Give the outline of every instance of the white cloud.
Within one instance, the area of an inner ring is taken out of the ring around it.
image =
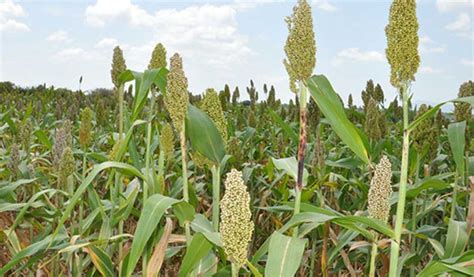
[[[442,70],[428,66],[421,66],[419,70],[420,73],[425,74],[438,74],[442,73]]]
[[[110,48],[115,46],[119,43],[118,42],[115,38],[105,38],[96,43],[95,48]]]
[[[465,9],[474,8],[474,0],[437,0],[436,3],[437,8],[440,12],[444,12],[460,10]]]
[[[462,37],[468,38],[472,38],[473,34],[472,33],[471,19],[469,14],[465,12],[461,13],[460,13],[455,21],[445,26],[447,30],[455,32],[458,35]]]
[[[444,53],[446,49],[446,47],[437,45],[433,39],[426,35],[420,37],[419,42],[420,42],[419,47],[420,52],[427,54],[434,53]]]
[[[333,12],[334,11],[338,9],[332,4],[331,4],[329,0],[313,0],[312,3],[315,7],[321,10],[329,12]]]
[[[77,57],[82,57],[86,55],[86,51],[84,49],[75,47],[73,48],[67,48],[60,51],[55,56],[61,60],[66,60]]]
[[[383,62],[384,60],[384,55],[381,53],[377,51],[362,51],[358,48],[348,48],[340,51],[333,60],[332,64],[336,66],[341,64],[347,61],[366,62]]]
[[[468,31],[470,28],[470,17],[468,13],[461,13],[454,22],[450,23],[451,24],[446,25],[446,29],[452,31]]]
[[[132,26],[150,28],[152,33],[152,40],[139,46],[130,46],[130,55],[132,60],[148,59],[156,42],[162,42],[168,50],[169,56],[174,52],[180,52],[185,59],[199,60],[201,64],[222,67],[231,67],[233,63],[240,63],[253,53],[248,46],[247,38],[238,32],[238,26],[236,18],[238,7],[231,5],[195,5],[180,9],[160,9],[151,14],[128,0],[99,0],[94,4],[86,8],[86,22],[94,26],[103,26],[109,22],[118,19],[123,19]]]
[[[21,22],[12,19],[8,19],[4,21],[1,21],[0,24],[0,31],[7,31],[11,32],[22,31],[30,31],[29,27],[25,24]]]
[[[71,39],[70,39],[68,34],[66,31],[60,30],[52,33],[47,37],[47,41],[56,42],[70,42],[73,40]]]
[[[138,26],[152,26],[155,20],[153,16],[147,13],[146,11],[135,5],[129,0],[97,0],[97,2],[93,5],[88,6],[85,13],[86,17],[86,22],[93,26],[104,26],[106,22],[114,19],[121,18],[125,19],[133,25]]]
[[[462,59],[461,62],[461,64],[467,66],[472,66],[470,67],[474,66],[474,60],[470,59],[472,60],[466,59]]]
[[[19,17],[24,17],[26,14],[23,9],[21,5],[15,3],[11,0],[5,0],[0,3],[0,31],[16,32],[17,31],[30,31],[29,27],[24,23],[12,18]]]

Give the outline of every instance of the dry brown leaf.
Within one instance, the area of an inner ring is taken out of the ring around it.
[[[350,246],[349,252],[362,247],[367,247],[371,246],[371,243],[370,243],[366,241],[358,241],[354,243]]]
[[[157,276],[160,270],[165,257],[165,253],[173,227],[172,219],[166,217],[166,223],[164,229],[163,235],[159,241],[156,245],[147,267],[147,277],[152,277]]]

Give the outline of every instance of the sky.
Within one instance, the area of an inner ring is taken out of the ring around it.
[[[287,74],[282,62],[285,56],[283,49],[288,32],[284,17],[290,15],[296,1],[235,0],[231,1],[169,1],[93,0],[88,1],[54,0],[34,0],[24,1],[0,0],[0,81],[11,81],[20,86],[31,86],[43,84],[79,89],[79,76],[83,76],[82,90],[87,90],[102,87],[111,88],[110,71],[113,47],[119,45],[123,50],[128,68],[137,71],[146,69],[154,46],[160,41],[166,46],[169,58],[175,51],[182,55],[190,91],[197,95],[210,87],[220,90],[227,84],[232,88],[239,86],[242,98],[247,98],[245,90],[251,78],[262,96],[263,84],[274,85],[277,97],[285,102],[294,97],[289,88]],[[397,94],[389,81],[390,69],[385,56],[386,41],[384,29],[387,24],[390,0],[308,0],[312,6],[314,27],[317,45],[315,74],[325,74],[344,100],[352,93],[356,104],[361,104],[360,94],[369,78],[382,85],[387,100],[391,101]],[[421,64],[412,87],[414,102],[432,104],[455,98],[462,83],[474,79],[473,28],[474,0],[417,0]]]

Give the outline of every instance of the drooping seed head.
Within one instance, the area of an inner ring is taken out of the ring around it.
[[[385,29],[387,40],[386,56],[391,68],[391,82],[394,87],[401,87],[402,83],[415,80],[415,73],[417,72],[420,62],[420,57],[418,51],[418,46],[419,40],[417,32],[419,27],[416,14],[416,0],[394,0],[391,5],[389,17],[389,22]]]
[[[284,64],[289,76],[290,82],[290,90],[296,93],[296,82],[301,81],[305,82],[311,75],[316,63],[316,48],[315,35],[313,29],[313,23],[311,11],[311,7],[306,0],[299,0],[297,5],[294,7],[292,16],[286,18],[289,32],[284,49],[287,57],[284,61]]]
[[[166,94],[164,98],[165,105],[170,114],[174,126],[180,133],[183,129],[184,121],[186,115],[188,102],[189,102],[188,87],[188,81],[186,77],[183,69],[182,58],[176,53],[171,57],[170,62],[170,70],[168,74]]]
[[[127,69],[123,53],[119,46],[116,46],[113,51],[113,58],[111,72],[111,78],[114,85],[116,89],[119,88],[120,84],[119,77],[123,72],[127,70]]]
[[[155,47],[152,53],[152,56],[149,63],[148,68],[149,69],[164,68],[167,66],[166,55],[166,50],[162,43],[158,43]]]
[[[227,122],[217,93],[213,88],[208,88],[205,93],[201,103],[201,108],[211,119],[215,124],[225,144],[227,138]]]
[[[473,106],[468,103],[455,103],[455,110],[454,112],[455,118],[457,122],[463,121],[467,121],[468,124],[472,119],[472,107]],[[465,97],[474,96],[474,82],[472,81],[467,81],[460,86],[458,96],[460,98]]]
[[[390,204],[389,202],[392,191],[391,184],[391,179],[392,175],[391,164],[389,160],[386,156],[383,156],[378,164],[377,164],[374,175],[371,181],[368,196],[368,212],[370,217],[386,222],[388,221],[390,210]]]
[[[116,161],[119,149],[122,141],[121,140],[117,140],[113,146],[110,152],[109,153],[109,160]]]
[[[242,178],[242,172],[232,169],[230,173],[228,173],[225,182],[225,193],[221,202],[221,218],[220,231],[225,252],[229,260],[238,266],[242,266],[245,262],[247,258],[248,246],[251,239],[254,228],[254,224],[251,219],[250,202],[250,196]]]
[[[84,149],[88,147],[90,144],[92,140],[92,123],[93,113],[91,109],[87,107],[81,113],[81,122],[79,132],[79,142]]]

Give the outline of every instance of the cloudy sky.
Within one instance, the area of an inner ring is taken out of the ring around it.
[[[88,1],[52,0],[24,1],[0,0],[0,80],[13,82],[23,86],[45,84],[77,89],[79,77],[83,76],[83,89],[112,86],[110,79],[110,66],[113,46],[120,45],[123,50],[128,67],[141,72],[147,66],[153,46],[160,41],[167,47],[169,56],[176,51],[182,54],[192,93],[200,93],[210,86],[221,90],[226,83],[232,87],[239,86],[242,92],[252,78],[260,91],[264,83],[275,86],[278,97],[287,102],[293,95],[289,92],[287,77],[282,61],[284,57],[283,47],[288,32],[284,17],[290,14],[295,1],[250,1],[246,0],[224,1],[169,1],[93,0]],[[384,54],[386,43],[384,28],[387,23],[390,0],[308,0],[312,3],[317,46],[317,64],[314,73],[327,75],[334,87],[345,99],[349,93],[354,94],[356,103],[360,103],[360,92],[369,78],[382,85],[389,101],[397,94],[389,83],[389,68]],[[474,0],[418,0],[418,6],[421,64],[413,89],[415,101],[433,103],[454,98],[461,83],[473,79],[474,71],[472,17],[474,13]]]

